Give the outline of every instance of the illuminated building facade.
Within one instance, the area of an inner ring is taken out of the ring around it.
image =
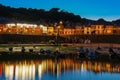
[[[84,28],[81,26],[76,26],[75,29],[75,35],[83,35],[84,33]]]
[[[91,25],[91,33],[98,35],[104,34],[104,25]]]
[[[55,31],[54,27],[50,27],[52,26],[48,27],[47,28],[47,35],[54,35],[56,33],[54,33]]]
[[[108,35],[112,35],[113,33],[113,31],[114,27],[110,25],[111,26],[106,26],[104,32],[104,34]]]
[[[71,35],[75,35],[75,29],[65,28],[64,29],[60,29],[59,31],[59,35],[62,36]]]
[[[90,35],[91,34],[91,30],[90,26],[84,26],[84,34],[86,35]]]
[[[119,26],[115,26],[113,29],[113,34],[119,35],[120,33],[120,27]]]
[[[84,26],[76,26],[73,28],[64,28],[63,24],[62,23],[61,21],[59,24],[60,25],[52,26],[46,26],[42,25],[30,24],[19,23],[13,24],[15,23],[7,24],[0,24],[0,34],[16,34],[31,35],[44,35],[42,34],[49,35],[55,35],[59,34],[61,36],[65,36],[80,35],[93,35],[91,34],[100,35],[115,35],[113,34],[119,35],[120,33],[120,27],[111,25],[105,25],[107,26],[102,25],[98,25]]]

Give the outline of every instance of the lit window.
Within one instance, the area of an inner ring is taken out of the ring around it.
[[[107,33],[111,33],[111,30],[108,30]]]

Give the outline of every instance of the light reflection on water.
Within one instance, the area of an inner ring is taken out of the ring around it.
[[[66,59],[54,60],[48,59],[46,60],[42,60],[24,61],[17,61],[1,62],[0,65],[0,80],[109,80],[120,80],[120,64],[114,64],[97,62],[85,61],[75,61],[70,59]]]

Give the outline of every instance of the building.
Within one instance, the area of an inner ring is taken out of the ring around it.
[[[90,35],[91,33],[91,27],[89,26],[84,26],[84,35]]]
[[[55,31],[54,27],[50,26],[51,27],[47,27],[47,35],[55,35]]]
[[[91,25],[91,34],[93,34],[100,35],[104,33],[104,25]]]
[[[59,35],[62,36],[66,36],[69,35],[67,36],[75,35],[75,29],[67,28],[63,28],[65,29],[60,29],[59,31]]]
[[[84,33],[84,28],[81,26],[76,26],[75,29],[75,35],[83,35]]]
[[[48,26],[41,25],[40,24],[40,28],[42,29],[42,35],[47,35],[47,30],[48,32],[47,27]]]
[[[107,25],[106,27],[105,25],[104,34],[107,35],[112,35],[113,34],[114,26],[112,25]]]
[[[37,26],[39,27],[34,28],[34,35],[42,35],[43,31],[41,27]]]
[[[120,26],[114,26],[113,30],[113,34],[120,35]]]
[[[3,33],[3,30],[5,26],[4,24],[0,24],[0,34]]]
[[[80,35],[93,35],[91,34],[100,35],[112,35],[117,34],[115,35],[120,35],[120,26],[106,25],[107,26],[102,25],[98,25],[84,26],[75,26],[75,28],[67,27],[69,28],[64,28],[62,21],[61,21],[58,26],[56,23],[56,26],[47,26],[41,25],[31,24],[19,23],[13,24],[15,23],[5,24],[0,24],[0,34],[16,34],[31,35],[56,35],[65,36]]]

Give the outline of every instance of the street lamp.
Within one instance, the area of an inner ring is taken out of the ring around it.
[[[63,27],[63,21],[60,21],[58,25],[56,22],[54,26],[56,27],[56,33],[57,31],[56,36],[56,40],[58,46],[59,43],[59,38],[58,40],[59,36],[59,29],[62,29]]]
[[[59,30],[60,26],[57,26],[57,31],[56,38],[57,46],[59,43],[59,38],[58,40],[59,34]]]

